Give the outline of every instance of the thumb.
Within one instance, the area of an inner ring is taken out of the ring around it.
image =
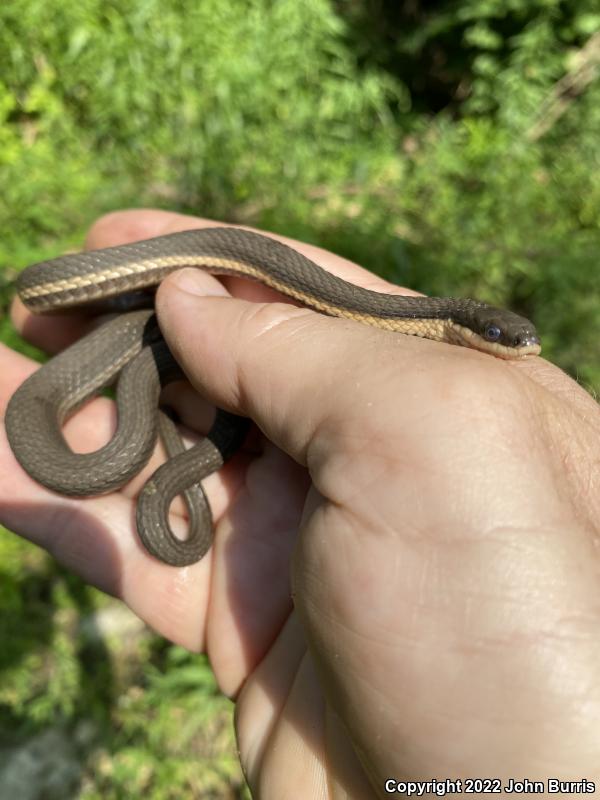
[[[308,446],[323,421],[344,420],[344,407],[351,399],[350,385],[354,386],[356,362],[364,341],[386,333],[342,319],[326,317],[308,309],[281,302],[257,303],[231,297],[220,282],[200,270],[190,268],[173,273],[161,285],[157,294],[156,305],[161,328],[175,357],[196,389],[217,406],[252,418],[269,439],[302,464],[306,464]]]

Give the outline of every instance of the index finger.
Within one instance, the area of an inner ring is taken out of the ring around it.
[[[382,279],[351,261],[314,245],[303,243],[291,238],[245,226],[232,225],[208,218],[193,217],[173,212],[151,209],[135,209],[110,213],[98,219],[91,227],[85,242],[85,250],[92,250],[120,245],[186,230],[216,227],[240,227],[275,239],[300,252],[325,269],[348,281],[373,290],[397,294],[418,294],[410,290],[401,288]],[[80,314],[56,315],[47,317],[34,315],[16,298],[13,304],[12,313],[13,322],[18,331],[32,343],[51,353],[61,350],[80,337],[89,330],[89,316]],[[222,280],[232,294],[243,299],[258,301],[281,300],[281,296],[273,290],[254,282],[239,278],[221,276]],[[293,302],[288,297],[285,302]]]
[[[134,209],[109,213],[101,218],[91,227],[86,240],[86,249],[95,249],[107,247],[187,230],[220,227],[240,228],[272,238],[298,251],[328,271],[352,283],[379,291],[414,295],[419,293],[398,286],[378,277],[373,273],[353,262],[317,246],[274,233],[249,226],[232,224],[204,217],[192,217],[178,213],[153,209]],[[244,280],[247,285],[253,285]]]

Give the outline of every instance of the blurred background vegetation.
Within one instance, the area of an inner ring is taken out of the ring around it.
[[[0,6],[0,260],[5,312],[12,279],[21,266],[80,244],[86,227],[102,212],[132,205],[152,205],[256,225],[321,244],[397,282],[433,294],[469,295],[512,308],[533,318],[542,334],[545,354],[592,390],[600,388],[600,310],[597,261],[600,239],[600,10],[595,0],[181,0],[6,0]],[[231,736],[229,703],[219,698],[206,663],[154,637],[113,602],[83,585],[36,550],[6,533],[0,544],[0,798],[245,797]],[[17,345],[5,313],[0,322],[3,341]]]

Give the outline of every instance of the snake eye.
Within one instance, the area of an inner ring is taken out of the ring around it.
[[[485,337],[488,341],[495,342],[500,338],[501,334],[501,329],[497,325],[491,324],[485,328]]]

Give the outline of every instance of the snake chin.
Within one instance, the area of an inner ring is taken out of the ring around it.
[[[452,344],[466,346],[506,360],[516,360],[524,358],[531,355],[539,355],[541,351],[541,347],[539,343],[525,344],[519,347],[509,347],[500,343],[488,341],[471,329],[461,325],[451,320],[447,320],[446,341]]]

